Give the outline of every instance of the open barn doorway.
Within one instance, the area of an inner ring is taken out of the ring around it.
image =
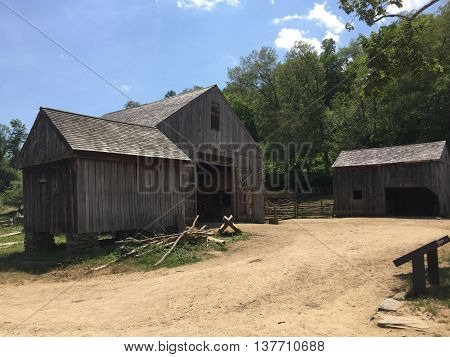
[[[232,167],[212,164],[203,162],[197,164],[197,183],[198,187],[197,196],[197,211],[202,221],[217,222],[222,221],[223,216],[228,216],[232,214],[233,189],[232,184],[233,180],[232,171]]]
[[[430,190],[424,187],[416,187],[412,188],[385,188],[386,206],[386,211],[387,215],[396,216],[437,216],[439,212],[439,201],[437,196]]]

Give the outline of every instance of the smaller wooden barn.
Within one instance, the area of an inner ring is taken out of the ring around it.
[[[336,216],[446,216],[450,214],[450,165],[446,141],[429,143],[349,151],[343,151],[332,166],[333,176],[334,204],[334,211]]]

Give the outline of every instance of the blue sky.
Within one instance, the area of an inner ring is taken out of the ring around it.
[[[360,33],[368,34],[369,28],[356,22],[356,30],[350,33],[342,27],[350,19],[338,6],[337,0],[321,1],[281,0],[68,0],[0,0],[0,123],[6,123],[15,118],[20,118],[30,129],[40,106],[44,106],[93,115],[99,115],[122,108],[128,97],[143,103],[160,99],[170,88],[178,92],[187,87],[215,84],[222,88],[227,81],[227,69],[237,64],[240,57],[246,55],[252,50],[267,46],[276,48],[281,58],[294,42],[301,39],[315,46],[325,37],[334,37],[342,47]],[[5,3],[107,80],[106,82],[84,67],[60,48],[8,9],[1,3]],[[419,6],[424,0],[410,0],[412,8]]]

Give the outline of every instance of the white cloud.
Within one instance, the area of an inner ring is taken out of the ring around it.
[[[239,60],[235,57],[231,55],[227,55],[226,57],[226,61],[230,63],[234,66],[237,66],[239,64]]]
[[[275,25],[294,20],[299,20],[303,19],[310,20],[315,20],[319,25],[324,26],[326,30],[324,38],[331,38],[337,42],[340,40],[340,33],[345,30],[345,24],[334,14],[326,9],[326,2],[322,3],[314,3],[314,7],[309,12],[306,16],[295,14],[273,19],[271,23]],[[286,31],[282,34],[286,37],[283,37],[282,44],[286,38],[298,37],[298,33],[303,34],[305,33],[299,30],[294,34],[293,29],[286,29],[291,30],[289,34]],[[315,42],[316,38],[311,38],[306,40],[313,41],[313,45],[317,50],[317,43]],[[420,0],[412,0],[415,1],[422,1]],[[280,38],[280,33],[277,37]],[[285,40],[289,42],[289,40]]]
[[[275,0],[270,0],[271,4],[274,5],[275,5]]]
[[[297,14],[293,14],[295,15],[288,15],[281,18],[275,18],[272,20],[272,24],[276,24],[275,25],[286,22],[294,20],[299,20],[303,17]]]
[[[131,90],[131,85],[126,84],[122,84],[121,86],[120,84],[120,90],[123,92],[127,92]]]
[[[305,19],[312,20],[316,20],[320,24],[326,26],[327,30],[337,34],[341,33],[345,29],[345,25],[336,15],[329,11],[325,9],[327,3],[325,2],[322,4],[315,3],[313,9],[309,11],[309,13]]]
[[[231,6],[235,7],[240,5],[240,0],[177,0],[177,6],[180,8],[197,8],[210,11],[210,10],[214,9],[217,4],[224,3],[230,6]]]
[[[332,39],[337,43],[338,43],[340,39],[340,35],[330,31],[326,31],[325,36],[324,35],[323,39]]]
[[[287,28],[283,28],[278,34],[278,36],[275,41],[275,45],[280,48],[288,50],[294,47],[295,43],[300,41],[308,44],[312,46],[319,54],[321,51],[321,44],[319,40],[315,37],[309,38],[304,36],[305,32],[297,29]]]
[[[404,0],[403,3],[403,7],[399,8],[397,6],[393,5],[389,5],[386,9],[387,13],[392,14],[397,14],[404,11],[411,11],[416,10],[422,7],[430,1],[428,0]]]

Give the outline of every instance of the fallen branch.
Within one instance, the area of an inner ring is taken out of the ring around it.
[[[207,241],[209,242],[216,243],[222,245],[226,244],[225,243],[225,240],[215,239],[217,238],[211,237],[207,237]]]
[[[163,257],[156,263],[153,265],[156,266],[163,262],[166,258],[174,249],[180,240],[195,227],[196,224],[199,217],[198,214],[191,227],[188,229],[182,232],[173,244],[169,251],[165,253]]]
[[[0,236],[0,238],[2,238],[18,235],[22,233],[19,231],[15,232],[14,232],[6,234]]]
[[[129,237],[115,242],[120,245],[121,255],[115,259],[103,265],[91,269],[91,271],[97,271],[108,267],[115,263],[120,262],[130,257],[140,257],[153,251],[157,247],[169,250],[153,265],[158,267],[174,250],[180,242],[190,242],[194,243],[203,242],[224,245],[226,241],[215,238],[217,232],[204,226],[199,229],[195,227],[200,216],[197,216],[191,226],[187,228],[182,232],[177,234],[169,234],[150,237],[141,234],[137,237]]]

